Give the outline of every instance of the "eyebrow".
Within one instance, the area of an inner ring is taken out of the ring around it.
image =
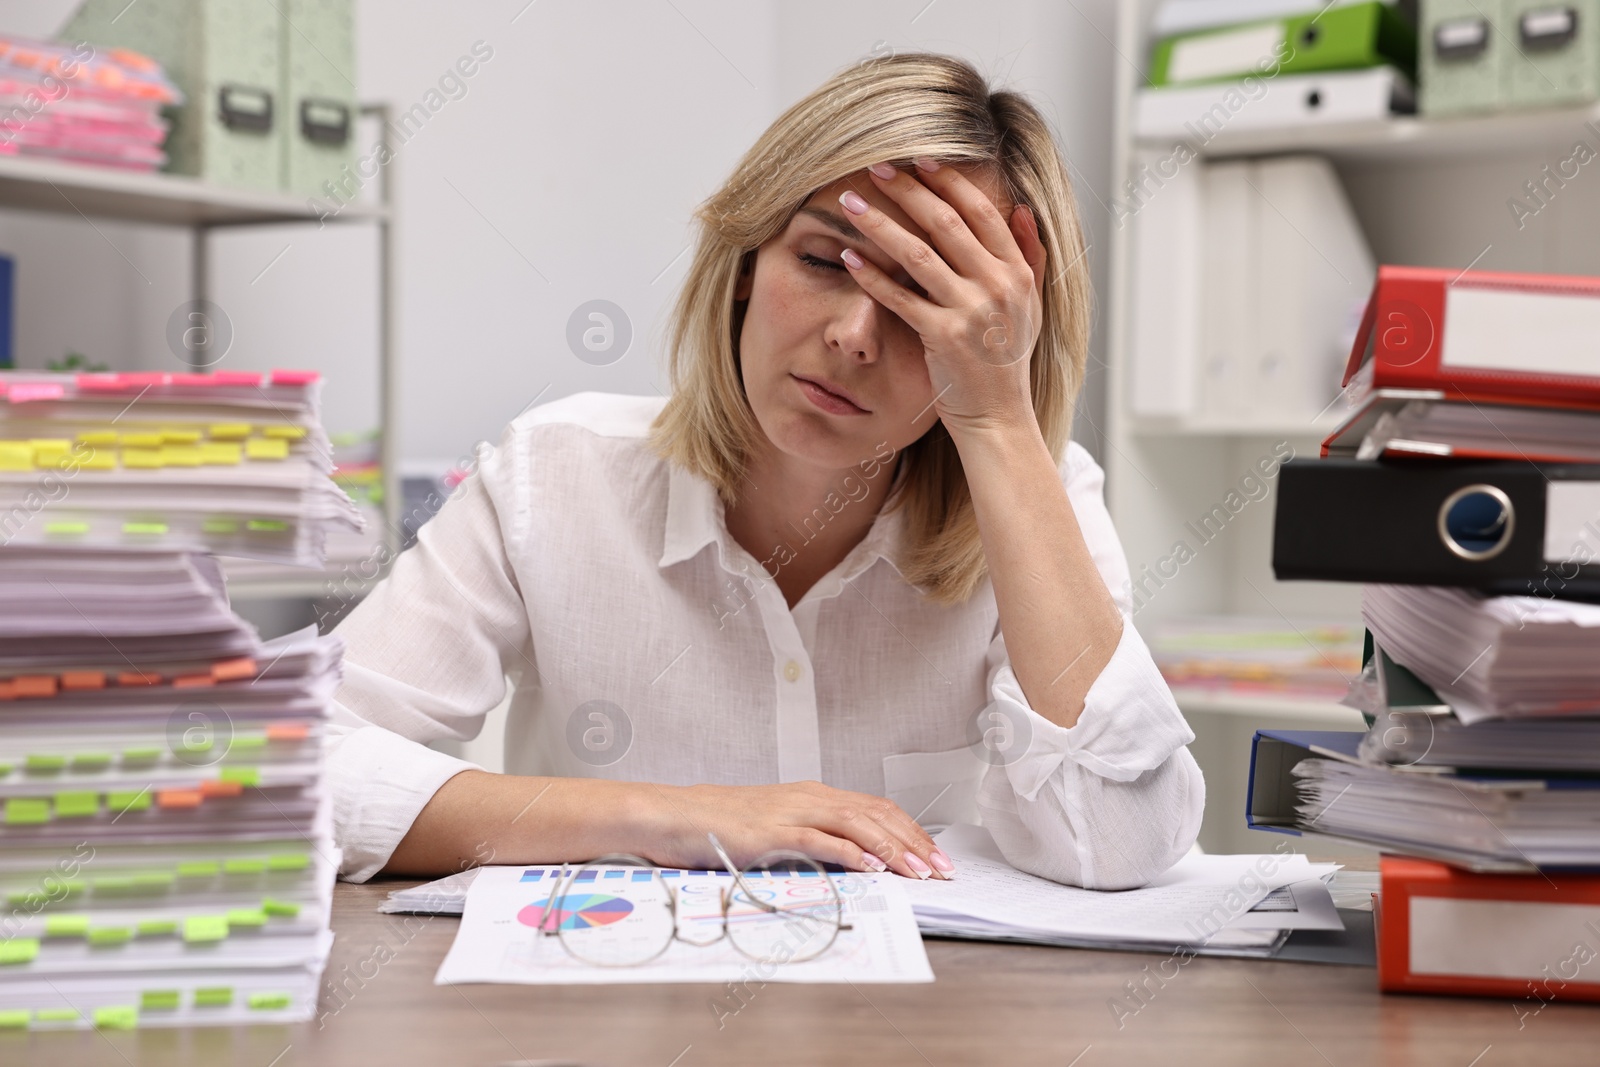
[[[809,216],[818,220],[845,237],[855,240],[865,240],[864,235],[853,225],[843,217],[835,213],[814,207],[807,206],[800,209],[800,213]]]

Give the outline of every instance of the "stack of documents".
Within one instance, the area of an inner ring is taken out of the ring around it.
[[[0,923],[0,1029],[116,1028],[304,1020],[313,1016],[331,939],[328,924],[336,862],[321,748],[327,715],[340,677],[341,643],[308,630],[266,643],[229,609],[219,567],[212,557],[120,543],[99,521],[112,512],[177,523],[185,511],[202,514],[204,495],[177,492],[158,467],[125,469],[120,463],[130,451],[202,447],[193,441],[85,443],[85,435],[190,434],[240,410],[240,398],[203,383],[149,382],[154,417],[136,396],[119,397],[126,410],[113,431],[89,429],[95,389],[34,375],[5,375],[0,448],[35,461],[23,477],[65,488],[52,497],[43,488],[11,534],[79,515],[89,528],[36,544],[19,535],[0,549],[0,890],[9,911]],[[305,412],[292,413],[300,385],[273,395],[287,406],[251,425],[297,426],[302,433],[262,439],[301,443],[314,438]],[[79,456],[111,453],[120,465],[72,473],[47,461],[62,449]],[[298,536],[316,545],[323,521],[300,516]],[[20,412],[26,428],[49,426],[55,434],[15,436]],[[219,476],[211,483],[221,500],[240,488]],[[185,422],[175,416],[186,403],[208,414]],[[249,483],[247,463],[218,465]],[[104,473],[99,494],[85,477]],[[193,392],[165,404],[175,388]]]
[[[1323,620],[1303,620],[1296,623],[1277,618],[1249,618],[1234,615],[1169,619],[1157,626],[1150,639],[1151,652],[1167,683],[1174,688],[1231,694],[1338,700],[1347,690],[1349,677],[1361,669],[1361,627]]]
[[[330,528],[361,529],[362,519],[353,502],[333,483],[329,442],[318,417],[320,381],[314,372],[278,371],[204,374],[49,374],[14,372],[0,376],[0,534],[7,545],[63,545],[126,549],[196,550],[311,566],[321,564]]]
[[[136,170],[156,170],[167,161],[162,148],[170,126],[161,116],[161,108],[183,103],[183,95],[153,60],[121,48],[102,52],[84,43],[43,42],[0,33],[0,128],[0,154],[27,155]]]
[[[1157,13],[1149,75],[1150,87],[1139,91],[1135,116],[1136,133],[1145,138],[1172,137],[1203,145],[1227,128],[1259,129],[1378,119],[1415,108],[1413,88],[1417,47],[1415,29],[1399,6],[1376,2],[1330,3],[1320,0],[1263,3],[1259,0],[1237,0],[1203,3],[1168,0]]]

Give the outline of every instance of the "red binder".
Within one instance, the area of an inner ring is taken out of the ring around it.
[[[1538,1011],[1549,1002],[1600,1001],[1600,875],[1540,874],[1473,874],[1427,860],[1385,856],[1380,863],[1382,893],[1377,935],[1379,987],[1382,991],[1510,997],[1519,1016]]]
[[[1375,389],[1406,389],[1432,392],[1441,398],[1499,402],[1539,401],[1600,406],[1600,278],[1454,270],[1381,265],[1343,380],[1353,401]]]

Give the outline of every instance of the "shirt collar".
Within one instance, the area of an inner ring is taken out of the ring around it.
[[[716,489],[710,482],[676,463],[668,461],[669,474],[668,495],[662,553],[658,565],[662,569],[694,557],[709,544],[717,544],[725,568],[739,570],[735,561],[747,553],[730,538],[726,526],[724,505]],[[880,512],[867,534],[835,569],[822,579],[807,595],[832,596],[839,591],[839,583],[853,579],[881,558],[901,574],[893,558],[904,524],[903,514],[897,510],[889,513]],[[797,554],[804,551],[804,539],[798,535],[788,543]]]

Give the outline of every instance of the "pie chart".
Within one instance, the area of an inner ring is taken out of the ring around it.
[[[558,928],[565,930],[580,930],[612,924],[628,916],[634,909],[633,903],[627,899],[610,895],[575,893],[559,898]],[[546,909],[550,902],[548,898],[523,907],[517,916],[519,923],[537,929],[546,918]]]

